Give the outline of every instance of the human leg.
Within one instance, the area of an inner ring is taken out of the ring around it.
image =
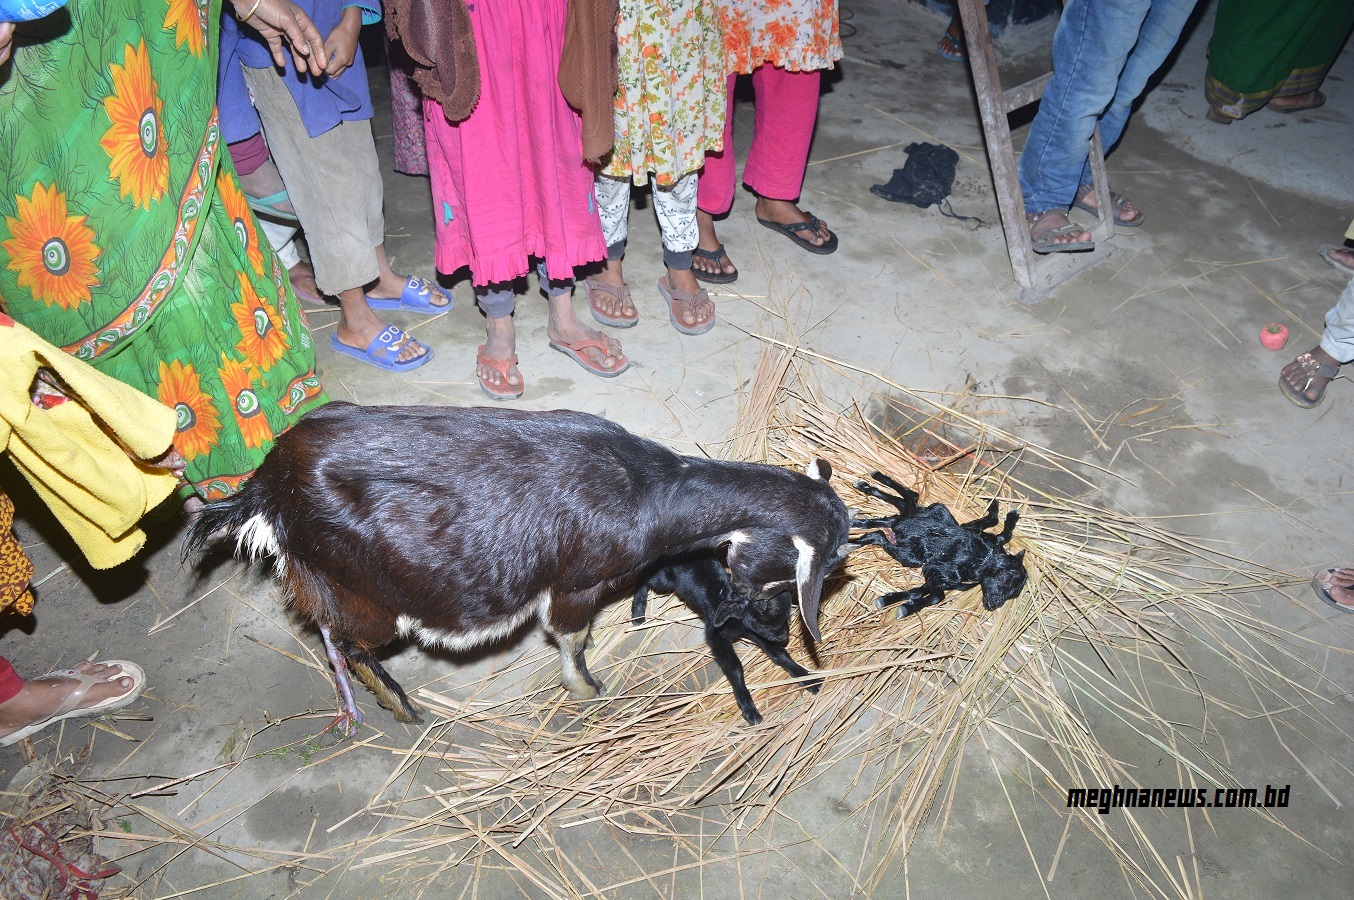
[[[667,188],[654,184],[653,195],[655,210],[661,230],[667,276],[659,282],[660,291],[668,301],[671,322],[678,330],[687,334],[701,334],[713,327],[715,319],[715,308],[706,291],[701,288],[693,272],[693,252],[698,242],[698,227],[696,221],[698,175],[692,171]]]
[[[123,665],[82,661],[70,670],[64,670],[26,681],[19,678],[7,661],[0,657],[0,695],[10,694],[0,701],[0,746],[8,745],[48,724],[53,724],[62,719],[117,709],[135,700],[145,685],[144,674]]]
[[[475,287],[476,302],[486,317],[486,342],[477,350],[476,375],[485,394],[495,400],[517,399],[524,392],[524,381],[517,366],[518,358],[515,352],[515,328],[512,315],[515,309],[515,296],[510,282]]]
[[[817,112],[821,78],[821,71],[791,72],[765,63],[752,73],[756,95],[754,136],[743,175],[743,182],[757,194],[756,215],[759,221],[793,229],[800,238],[817,247],[835,246],[834,236],[826,224],[798,207]],[[816,229],[795,228],[806,223],[816,223]]]
[[[734,89],[737,75],[732,73],[727,79],[726,110],[722,150],[716,153],[707,153],[700,175],[697,193],[698,248],[692,263],[695,277],[713,283],[730,283],[737,279],[737,269],[730,260],[717,236],[713,216],[726,214],[731,207],[736,187],[736,165],[733,138]]]
[[[1318,405],[1323,399],[1328,384],[1338,373],[1339,366],[1354,359],[1354,279],[1350,279],[1335,306],[1328,311],[1325,318],[1325,328],[1319,345],[1288,364],[1280,373],[1280,386],[1286,396],[1297,405],[1309,408]]]
[[[598,174],[595,181],[595,191],[604,239],[607,245],[607,258],[601,271],[585,279],[584,283],[593,317],[599,322],[616,327],[632,327],[639,319],[623,274],[623,262],[628,232],[628,218],[631,183],[629,179]]]
[[[1066,5],[1053,42],[1053,73],[1027,137],[1018,167],[1027,215],[1068,208],[1074,200],[1088,156],[1090,140],[1099,118],[1114,100],[1124,68],[1153,0],[1072,0]],[[1071,236],[1089,241],[1089,232]]]
[[[575,314],[572,304],[573,281],[548,278],[545,264],[542,260],[536,265],[541,288],[549,301],[549,316],[547,334],[551,347],[568,355],[589,372],[604,377],[617,375],[629,368],[629,361],[623,353],[619,342],[583,323]]]
[[[1345,612],[1354,612],[1354,568],[1328,568],[1317,573],[1313,580],[1313,587],[1319,598]]]
[[[1151,0],[1150,8],[1142,21],[1137,40],[1128,55],[1118,79],[1112,99],[1098,120],[1103,150],[1108,154],[1119,142],[1134,104],[1146,88],[1148,81],[1162,65],[1178,43],[1180,35],[1198,0]],[[1114,205],[1116,223],[1131,227],[1141,223],[1142,214],[1128,198],[1117,198]],[[1089,189],[1092,179],[1089,157],[1082,164],[1077,201],[1083,208],[1095,210],[1095,196]]]

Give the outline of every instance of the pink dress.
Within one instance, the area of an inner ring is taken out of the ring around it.
[[[557,79],[565,28],[567,0],[497,0],[468,4],[478,53],[481,79],[480,98],[469,118],[449,125],[438,102],[424,98],[424,122],[436,225],[435,261],[438,270],[449,274],[469,264],[475,286],[507,282],[528,272],[530,256],[544,259],[550,279],[572,279],[574,267],[605,258],[606,249],[593,192],[593,174],[582,158],[580,118],[564,100]]]

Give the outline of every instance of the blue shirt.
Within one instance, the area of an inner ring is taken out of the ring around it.
[[[343,122],[373,118],[373,111],[363,56],[359,44],[351,66],[335,79],[321,74],[318,78],[295,71],[290,48],[284,50],[286,61],[282,77],[297,106],[308,134],[315,138]],[[344,0],[293,0],[312,19],[323,40],[340,23],[344,9],[351,5],[361,8],[363,25],[381,21],[379,0],[361,0],[355,3]],[[232,15],[223,15],[222,42],[230,41],[232,30],[239,36],[237,54],[241,63],[252,68],[276,68],[267,44],[256,31],[237,22]]]

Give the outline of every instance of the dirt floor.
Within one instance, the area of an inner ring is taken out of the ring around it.
[[[1112,824],[1128,854],[1159,854],[1155,887],[1135,882],[1077,816],[1002,773],[1033,765],[1003,745],[971,742],[953,766],[943,802],[906,854],[889,859],[877,881],[879,825],[896,796],[863,805],[857,760],[847,760],[780,798],[777,815],[756,831],[712,808],[682,824],[682,837],[597,823],[552,832],[553,875],[527,844],[471,855],[467,846],[363,845],[402,814],[375,801],[440,789],[435,764],[403,772],[402,756],[430,726],[402,727],[362,695],[369,722],[353,742],[314,737],[333,715],[335,696],[317,633],[288,615],[264,567],[246,568],[220,553],[183,565],[176,522],[155,527],[146,554],[113,572],[93,572],[7,468],[0,476],[22,511],[17,530],[38,571],[36,615],[5,623],[0,649],[26,675],[61,667],[91,653],[137,660],[151,675],[146,697],[108,727],[48,729],[34,745],[49,763],[93,742],[81,781],[119,800],[104,819],[100,848],[125,868],[107,886],[140,897],[481,897],[581,895],[689,897],[1032,896],[1348,897],[1350,835],[1353,618],[1320,603],[1307,582],[1314,569],[1353,560],[1348,459],[1354,399],[1344,378],[1313,411],[1292,406],[1276,387],[1279,368],[1314,343],[1345,279],[1315,253],[1319,244],[1338,243],[1354,212],[1354,170],[1348,163],[1354,111],[1354,55],[1346,51],[1326,80],[1327,106],[1288,117],[1266,111],[1226,128],[1207,122],[1202,87],[1214,4],[1206,3],[1108,161],[1113,186],[1146,211],[1144,227],[1118,234],[1103,259],[1037,303],[1023,305],[1009,270],[968,69],[933,52],[945,20],[915,5],[883,0],[845,2],[845,58],[826,80],[802,203],[841,235],[837,254],[814,257],[757,224],[746,192],[718,228],[743,276],[716,294],[720,325],[700,338],[675,334],[656,288],[662,254],[650,205],[637,194],[626,267],[642,323],[619,336],[635,366],[616,380],[594,379],[545,343],[545,306],[532,285],[516,313],[526,409],[572,408],[602,415],[686,453],[717,447],[731,429],[766,336],[789,333],[826,361],[817,375],[834,405],[860,404],[885,423],[882,400],[904,388],[970,409],[998,428],[1070,458],[1075,476],[1038,469],[1025,475],[1041,489],[1159,524],[1252,564],[1291,574],[1280,589],[1237,594],[1237,610],[1271,624],[1286,653],[1261,679],[1241,678],[1225,650],[1190,638],[1178,646],[1204,693],[1232,700],[1209,707],[1165,682],[1151,699],[1163,713],[1194,724],[1195,747],[1226,765],[1242,785],[1291,785],[1291,803],[1269,820],[1250,810],[1152,811],[1138,832]],[[337,309],[310,309],[320,373],[332,397],[368,404],[481,405],[472,365],[484,326],[463,279],[451,314],[435,318],[389,316],[437,350],[433,362],[406,376],[388,376],[327,349]],[[385,664],[405,685],[464,700],[533,652],[543,662],[516,680],[548,686],[553,674],[539,629],[464,657],[399,645]],[[948,144],[961,154],[952,205],[969,223],[873,196],[916,140]],[[387,246],[397,271],[433,276],[428,182],[386,169]],[[1105,708],[1084,709],[1084,723],[1146,785],[1172,787],[1179,776],[1167,753]],[[1039,71],[1050,32],[1034,26],[998,43],[1010,73]],[[388,161],[390,142],[385,69],[371,68],[378,146]],[[1283,352],[1262,349],[1256,332],[1274,319],[1294,332]],[[26,765],[18,747],[0,749],[0,785]],[[753,108],[740,102],[736,130],[744,152]]]

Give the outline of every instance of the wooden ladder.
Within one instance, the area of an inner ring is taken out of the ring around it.
[[[964,34],[968,58],[976,91],[997,199],[1013,275],[1025,292],[1021,299],[1036,300],[1058,283],[1107,255],[1099,253],[1053,253],[1041,260],[1033,251],[1025,216],[1023,196],[1019,180],[1008,114],[1040,100],[1052,76],[1050,72],[1009,90],[1002,88],[986,10],[982,0],[956,0]],[[1091,233],[1098,246],[1110,240],[1115,232],[1108,180],[1098,125],[1090,141],[1090,162],[1098,210],[1111,210],[1111,215],[1101,214]],[[1090,257],[1071,261],[1066,257]]]

